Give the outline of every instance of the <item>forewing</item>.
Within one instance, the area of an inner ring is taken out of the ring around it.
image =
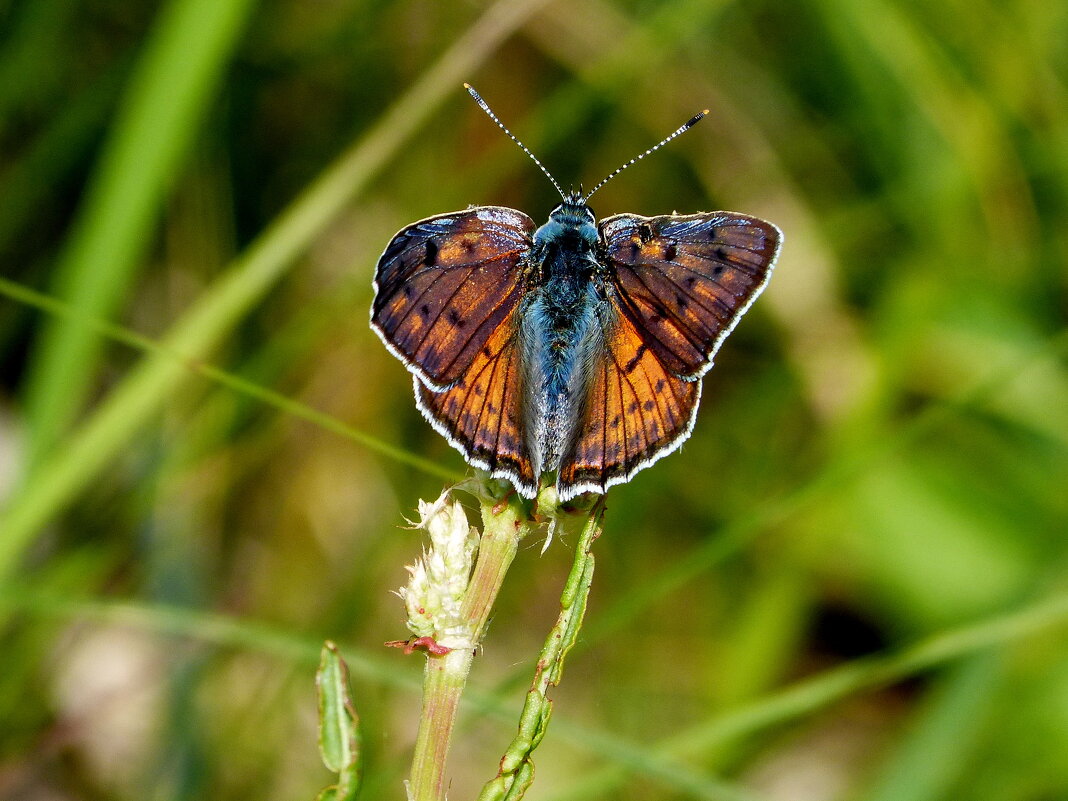
[[[691,432],[700,396],[700,382],[686,381],[672,374],[645,343],[644,335],[630,318],[609,304],[604,321],[605,339],[603,358],[592,359],[588,381],[588,393],[574,435],[575,439],[562,461],[558,478],[558,488],[563,501],[587,491],[604,492],[608,487],[628,480],[637,472],[678,447]]]
[[[496,476],[510,480],[524,497],[535,497],[538,487],[538,478],[532,465],[522,422],[521,406],[524,389],[513,312],[493,332],[474,357],[466,372],[448,389],[437,392],[423,384],[418,377],[414,379],[417,404],[424,416],[472,464]]]
[[[618,215],[605,219],[600,225],[610,272],[618,294],[621,311],[629,319],[643,341],[670,373],[694,381],[711,367],[713,356],[727,335],[768,282],[783,238],[779,229],[770,222],[731,212],[714,212],[702,214],[649,217]]]
[[[523,213],[508,208],[487,206],[425,219],[401,230],[392,240],[378,262],[374,284],[375,292],[371,324],[391,350],[432,389],[443,389],[454,383],[469,369],[480,350],[516,306],[522,286],[522,264],[530,248],[534,222]]]

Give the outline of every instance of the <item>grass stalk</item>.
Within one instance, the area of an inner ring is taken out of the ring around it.
[[[220,3],[210,0],[171,0],[162,10],[133,75],[86,196],[52,278],[53,291],[89,315],[107,317],[113,313],[133,278],[163,200],[225,73],[225,65],[255,4],[248,0]],[[28,463],[32,472],[58,440],[84,402],[101,348],[99,340],[88,335],[77,318],[47,320],[38,339],[24,395],[30,430]]]

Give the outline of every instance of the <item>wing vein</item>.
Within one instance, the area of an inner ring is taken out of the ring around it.
[[[482,320],[463,341],[463,345],[455,349],[455,354],[442,369],[442,373],[447,373],[455,364],[468,348],[470,344],[485,327],[491,325],[495,328],[502,321],[495,321],[494,317],[505,304],[513,300],[518,289],[518,284],[509,292],[502,296],[489,312],[485,314]]]

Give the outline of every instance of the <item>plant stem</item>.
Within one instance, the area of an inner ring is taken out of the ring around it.
[[[437,801],[445,797],[445,765],[460,698],[464,688],[473,657],[473,649],[458,649],[443,655],[428,654],[424,675],[422,710],[408,788],[409,801]]]
[[[479,554],[463,602],[463,613],[465,618],[470,621],[473,640],[476,646],[481,642],[491,611],[504,578],[517,552],[519,542],[531,529],[533,524],[518,498],[513,496],[510,502],[498,501],[491,497],[481,496],[481,507],[483,532],[479,542]]]
[[[549,689],[559,683],[563,672],[564,659],[576,641],[583,620],[593,576],[595,562],[591,550],[593,541],[601,535],[604,507],[603,498],[599,498],[589,512],[575,552],[573,565],[561,596],[561,608],[557,621],[544,643],[536,668],[535,676],[521,714],[518,733],[502,756],[497,776],[484,786],[478,801],[519,801],[533,780],[534,768],[532,754],[544,737],[552,711],[553,702],[548,696]]]
[[[444,801],[446,786],[445,773],[446,761],[459,703],[471,666],[474,653],[482,639],[490,613],[506,574],[517,552],[519,542],[533,525],[517,497],[506,503],[483,495],[481,501],[483,528],[478,554],[462,604],[462,614],[470,634],[470,647],[458,648],[443,654],[428,653],[424,677],[422,710],[410,777],[407,787],[409,801]]]

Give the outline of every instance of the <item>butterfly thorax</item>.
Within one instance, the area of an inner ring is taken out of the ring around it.
[[[527,386],[532,388],[524,414],[527,432],[532,432],[533,457],[540,470],[555,470],[559,465],[563,448],[571,439],[577,406],[584,402],[590,358],[602,345],[603,337],[597,311],[600,296],[594,276],[598,268],[597,256],[600,239],[592,211],[585,204],[564,202],[553,211],[548,222],[535,232],[530,258],[531,290],[522,312],[523,360]]]

